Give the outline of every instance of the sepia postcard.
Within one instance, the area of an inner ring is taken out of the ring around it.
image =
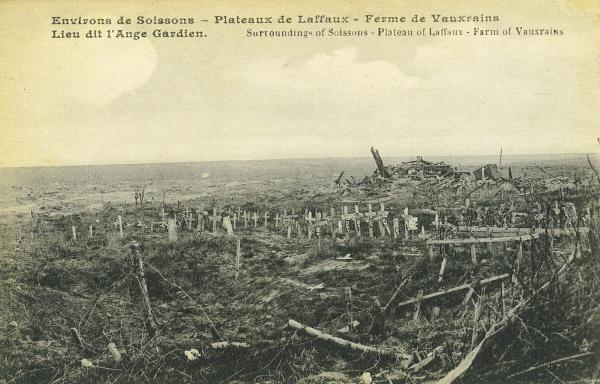
[[[236,383],[371,384],[430,383],[600,383],[600,3],[596,0],[455,0],[201,1],[181,0],[0,0],[0,383]]]

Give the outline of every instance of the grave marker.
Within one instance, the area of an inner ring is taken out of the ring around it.
[[[369,234],[369,238],[373,238],[374,234],[373,229],[373,220],[377,213],[372,211],[372,205],[370,202],[368,205],[368,211],[365,215],[367,218]]]
[[[197,227],[197,231],[202,232],[204,231],[204,215],[200,207],[197,210],[197,216],[198,222]]]
[[[241,243],[239,238],[236,238],[236,263],[235,282],[238,279],[240,270],[241,262]]]
[[[217,222],[220,218],[220,214],[218,217],[217,213],[217,209],[215,208],[213,208],[213,214],[209,218],[212,222],[212,232],[215,233],[217,229]]]
[[[385,211],[385,207],[384,203],[380,203],[380,210],[378,213],[378,221],[381,237],[385,237],[386,233],[386,229],[389,233],[389,228],[390,227],[386,228],[387,225],[387,219],[388,213],[389,212]]]
[[[312,235],[312,223],[314,220],[312,216],[312,211],[308,211],[308,213],[306,217],[305,215],[305,220],[307,223],[307,236],[309,240],[311,239]]]
[[[360,223],[360,215],[359,206],[357,205],[355,205],[355,221],[354,219],[355,226],[356,236],[359,237],[361,236]]]
[[[122,216],[120,215],[118,215],[118,220],[119,236],[122,240],[124,236],[123,233],[123,229]]]
[[[168,227],[168,240],[169,242],[173,242],[177,241],[178,237],[177,233],[176,220],[177,219],[168,219],[167,225]]]
[[[226,229],[228,237],[230,239],[233,234],[233,229],[230,217],[228,216],[224,216],[223,219],[223,227]]]
[[[345,236],[346,240],[348,240],[350,236],[350,218],[348,212],[348,208],[347,206],[343,206],[343,215],[345,231]]]

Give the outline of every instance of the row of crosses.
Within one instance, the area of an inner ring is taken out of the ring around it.
[[[382,202],[376,211],[370,202],[366,211],[361,211],[359,205],[355,205],[352,213],[346,205],[338,213],[333,207],[328,211],[314,211],[305,209],[303,214],[285,210],[272,216],[270,212],[259,213],[243,210],[239,207],[235,211],[230,208],[225,212],[219,207],[214,207],[210,213],[202,208],[194,210],[187,208],[179,212],[172,212],[168,215],[163,208],[160,213],[161,221],[151,223],[167,227],[169,219],[175,220],[177,228],[185,228],[201,232],[205,231],[207,226],[213,234],[224,228],[224,217],[230,223],[233,230],[242,225],[244,229],[253,228],[269,228],[273,227],[287,232],[287,238],[291,238],[293,234],[310,239],[314,236],[321,239],[327,231],[332,237],[343,237],[348,239],[352,236],[359,237],[363,236],[362,228],[366,227],[369,238],[390,236],[396,239],[403,236],[408,237],[416,232],[418,223],[417,217],[408,215],[408,208],[404,208],[403,213],[390,221],[390,214]],[[437,213],[433,224],[437,227],[439,223]],[[424,235],[424,228],[422,227],[420,236]]]

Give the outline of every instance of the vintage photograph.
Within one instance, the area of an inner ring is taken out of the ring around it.
[[[0,383],[300,383],[305,384],[600,383],[600,4],[596,1],[356,1],[139,1],[0,0]]]

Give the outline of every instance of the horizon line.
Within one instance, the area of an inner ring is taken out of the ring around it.
[[[136,162],[114,163],[67,164],[59,165],[41,165],[19,166],[0,166],[0,169],[39,168],[83,167],[108,166],[124,166],[147,165],[182,164],[216,163],[221,162],[260,162],[277,161],[316,160],[349,159],[361,159],[370,158],[373,156],[330,156],[328,157],[301,157],[279,158],[255,159],[232,159],[210,160],[175,161],[153,162]],[[591,154],[598,155],[598,153],[592,152],[560,152],[556,153],[503,153],[502,156],[553,156],[576,155],[589,155]],[[382,158],[407,158],[420,156],[424,158],[431,157],[437,157],[435,158],[446,157],[450,158],[457,157],[472,157],[495,156],[499,157],[499,154],[465,154],[443,155],[418,155],[387,156],[382,156]]]

